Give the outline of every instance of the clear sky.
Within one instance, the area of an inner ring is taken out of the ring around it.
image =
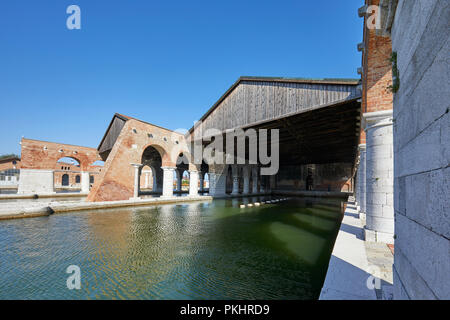
[[[0,13],[0,153],[20,153],[20,137],[97,147],[114,113],[118,112],[171,129],[190,128],[240,76],[260,76],[330,78],[357,78],[356,70],[361,64],[361,55],[355,47],[362,39],[362,19],[358,18],[357,9],[363,4],[363,0],[294,0],[290,1],[238,0],[207,1],[99,0],[10,0],[2,2]],[[66,28],[67,6],[75,4],[81,8],[81,30],[70,30]]]

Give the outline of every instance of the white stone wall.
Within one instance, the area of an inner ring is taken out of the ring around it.
[[[395,228],[394,299],[450,299],[450,167],[450,87],[449,34],[450,8],[448,0],[407,1],[400,0],[397,9],[392,29],[393,51],[397,52],[398,67],[400,75],[400,90],[394,95],[394,203],[396,219]]]
[[[54,193],[54,174],[53,170],[26,169],[20,169],[20,177],[19,181],[18,194],[47,194]]]

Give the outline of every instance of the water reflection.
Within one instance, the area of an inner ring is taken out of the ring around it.
[[[0,298],[5,299],[203,299],[310,299],[317,298],[321,287],[341,216],[338,200],[299,199],[264,206],[241,209],[238,204],[259,202],[266,199],[258,197],[179,204],[64,214],[38,218],[6,221],[0,222]],[[65,285],[67,276],[65,269],[73,263],[81,268],[82,278],[81,290],[68,290]]]

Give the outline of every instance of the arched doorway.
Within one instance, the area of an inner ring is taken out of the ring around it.
[[[162,155],[163,151],[158,151],[159,147],[153,146],[149,146],[145,148],[142,154],[141,160],[142,166],[139,171],[140,176],[139,179],[140,183],[139,188],[139,195],[144,195],[149,193],[153,195],[158,195],[162,193],[163,181],[163,170],[161,169],[162,163]]]
[[[182,173],[182,186],[181,191],[184,192],[188,192],[189,190],[190,176],[188,170],[184,170]]]
[[[189,172],[189,160],[187,156],[183,153],[180,153],[177,158],[176,163],[176,170],[174,177],[174,190],[176,190],[176,193],[181,195],[181,194],[189,192],[190,175]]]
[[[154,187],[153,183],[154,181],[154,174],[152,168],[148,165],[144,165],[141,170],[140,181],[140,188],[141,192],[152,192]]]

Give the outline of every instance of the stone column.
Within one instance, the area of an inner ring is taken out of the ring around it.
[[[259,171],[257,166],[254,166],[252,169],[252,184],[253,182],[252,189],[253,189],[252,192],[253,194],[257,194],[259,192],[258,185],[258,171]]]
[[[366,219],[365,211],[366,213],[366,144],[361,144],[358,146],[359,150],[360,158],[358,172],[358,185],[357,189],[358,191],[358,195],[357,199],[358,203],[360,218]]]
[[[194,170],[190,170],[189,172],[190,176],[189,185],[189,196],[198,196],[198,186],[199,176],[198,171]]]
[[[131,199],[138,199],[139,197],[139,178],[140,176],[139,171],[142,166],[142,164],[135,164],[133,163],[131,164],[134,168],[134,181],[133,198]]]
[[[265,193],[265,176],[260,176],[260,193]]]
[[[180,192],[182,191],[182,181],[183,171],[181,170],[176,170],[177,174],[177,185],[176,190]]]
[[[51,194],[55,193],[54,188],[54,170],[28,169],[20,169],[20,174],[18,190],[18,194]]]
[[[81,172],[81,192],[84,193],[89,193],[90,187],[90,179],[89,172]]]
[[[147,172],[145,172],[145,188],[147,189],[149,186],[149,173]]]
[[[211,196],[222,197],[226,195],[226,178],[228,170],[228,165],[219,165],[215,164],[214,172],[210,173],[210,194]]]
[[[215,182],[216,176],[215,172],[210,172],[208,173],[209,181],[209,195],[211,195],[211,196],[215,194]]]
[[[176,167],[160,167],[163,171],[163,184],[162,197],[172,197],[173,195],[173,185],[174,173],[176,169]]]
[[[365,208],[366,218],[365,237],[367,241],[372,241],[388,243],[393,243],[394,225],[393,192],[393,142],[392,109],[385,111],[372,112],[364,114],[366,137],[366,194]]]
[[[244,168],[243,173],[243,194],[247,195],[248,194],[250,193],[249,187],[250,183],[250,167],[246,165]]]
[[[232,168],[232,172],[233,184],[232,191],[231,195],[238,195],[239,193],[239,168],[237,165],[233,165]]]
[[[200,192],[202,192],[204,191],[204,176],[203,172],[199,172],[199,176],[200,190],[199,188]]]
[[[272,191],[276,189],[276,175],[271,175],[270,178],[270,191]]]
[[[156,173],[154,169],[152,167],[152,192],[156,192],[157,190],[157,182]]]

